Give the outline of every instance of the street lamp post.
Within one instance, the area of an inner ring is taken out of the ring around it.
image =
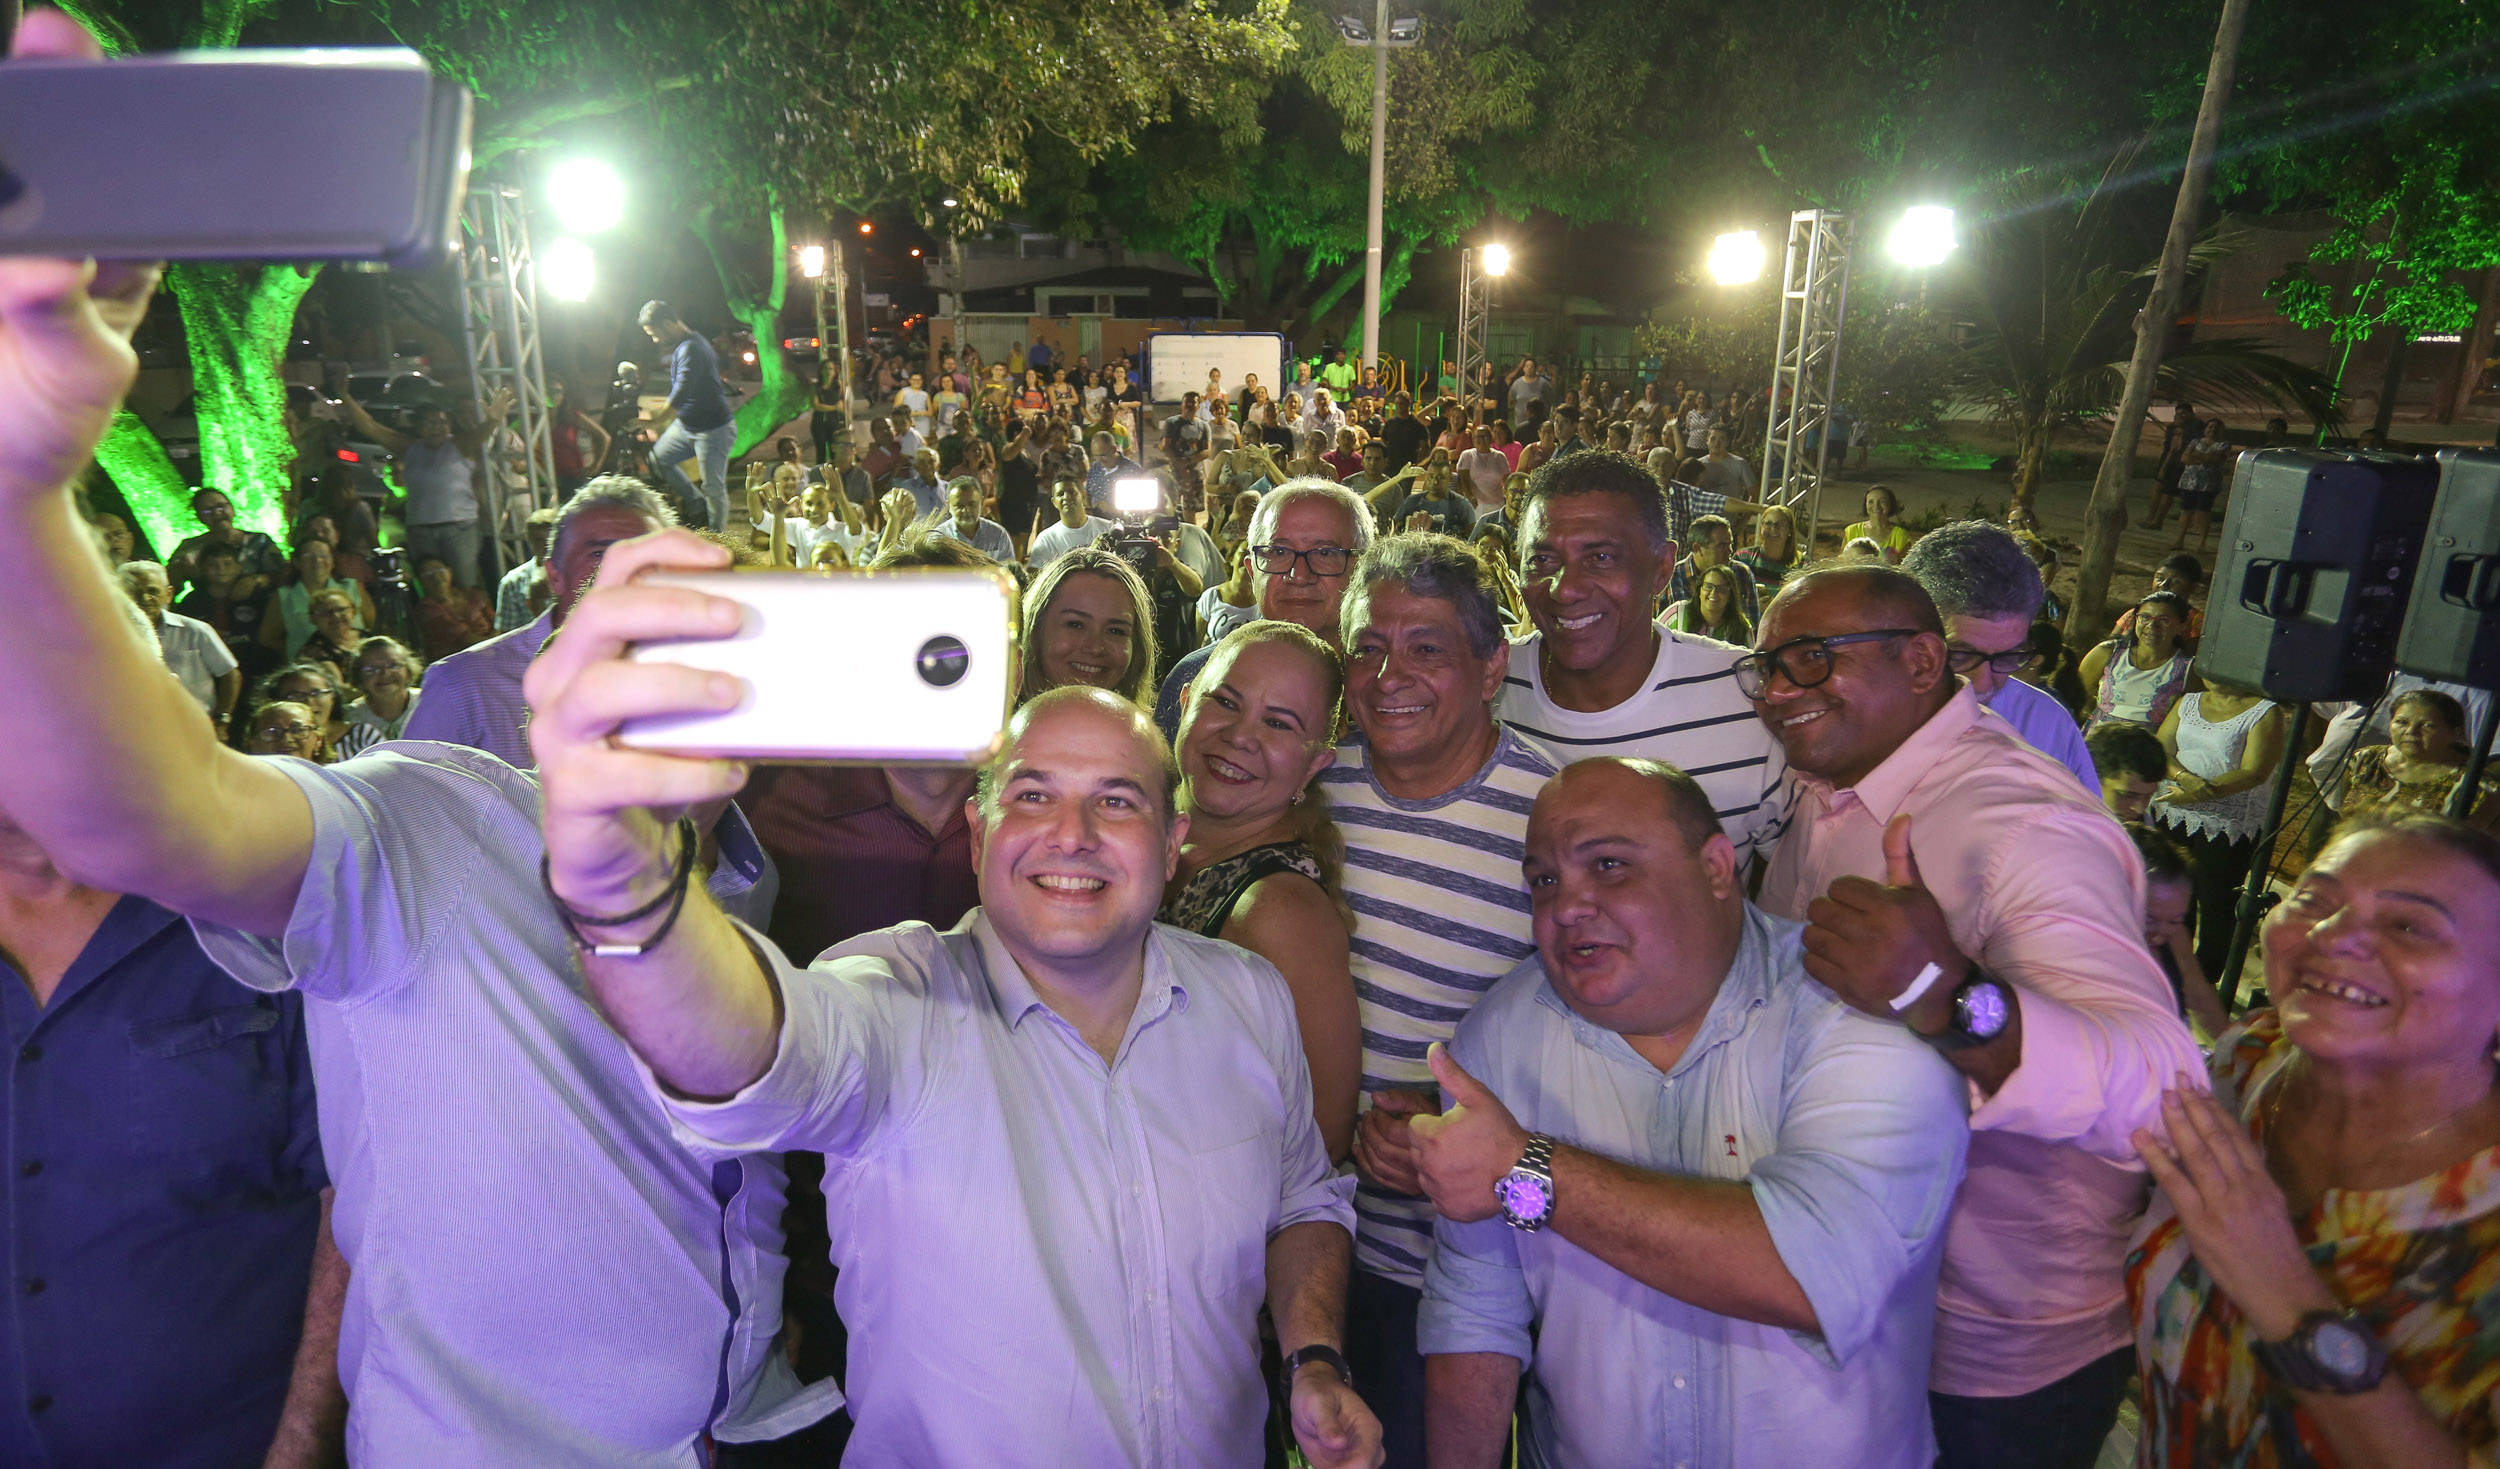
[[[1375,14],[1368,28],[1357,18],[1340,16],[1336,24],[1347,45],[1368,47],[1373,53],[1373,96],[1363,311],[1363,366],[1377,369],[1382,286],[1385,174],[1385,136],[1388,48],[1415,45],[1420,38],[1421,20],[1413,17],[1390,18],[1388,0],[1375,0]]]

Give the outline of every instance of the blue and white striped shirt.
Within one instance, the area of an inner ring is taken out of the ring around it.
[[[1350,955],[1363,1031],[1363,1090],[1437,1091],[1425,1058],[1430,1043],[1447,1040],[1484,991],[1533,952],[1530,905],[1520,870],[1532,802],[1555,767],[1506,728],[1491,758],[1470,780],[1435,799],[1409,801],[1384,792],[1369,767],[1367,748],[1353,740],[1339,747],[1337,764],[1320,776],[1346,843],[1344,890],[1357,919]],[[1420,1288],[1434,1217],[1429,1200],[1384,1191],[1367,1181],[1357,1190],[1357,1264],[1363,1269]]]
[[[1659,648],[1645,689],[1610,709],[1591,713],[1564,709],[1549,698],[1542,684],[1539,634],[1512,642],[1508,674],[1496,706],[1497,716],[1558,767],[1583,759],[1611,756],[1653,759],[1679,767],[1701,785],[1737,852],[1740,868],[1756,854],[1768,860],[1794,796],[1784,753],[1734,679],[1733,666],[1746,649],[1659,626]]]

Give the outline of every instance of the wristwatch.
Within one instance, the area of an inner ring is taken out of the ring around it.
[[[1333,1369],[1348,1388],[1354,1386],[1349,1363],[1337,1348],[1317,1343],[1302,1346],[1285,1357],[1281,1373],[1285,1396],[1290,1399],[1292,1385],[1301,1366],[1313,1363],[1325,1364]]]
[[[1546,1134],[1532,1134],[1515,1166],[1494,1187],[1505,1221],[1516,1229],[1533,1233],[1544,1228],[1549,1220],[1554,1206],[1554,1182],[1550,1166],[1555,1140]]]
[[[2350,1396],[2373,1389],[2383,1377],[2389,1364],[2386,1350],[2354,1312],[2320,1309],[2303,1315],[2291,1335],[2283,1341],[2252,1341],[2252,1353],[2269,1374],[2289,1388]]]
[[[2001,1035],[2012,1018],[2013,999],[2006,986],[1982,972],[1974,963],[1952,995],[1952,1017],[1944,1029],[1932,1034],[1912,1030],[1938,1051],[1952,1052],[1982,1046]]]

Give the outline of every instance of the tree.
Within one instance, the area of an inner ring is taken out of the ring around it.
[[[2336,349],[2333,376],[2339,388],[2354,349],[2385,330],[2397,334],[2378,408],[2378,427],[2386,429],[2405,341],[2424,333],[2473,331],[2477,305],[2457,276],[2500,264],[2500,120],[2490,95],[2500,81],[2490,62],[2500,34],[2489,8],[2411,0],[2321,0],[2300,6],[2259,8],[2250,23],[2252,101],[2225,150],[2224,188],[2277,210],[2327,210],[2334,228],[2274,282],[2269,293],[2287,319],[2304,328],[2326,328]]]
[[[2106,416],[2119,403],[2134,342],[2134,316],[2151,269],[2143,264],[2150,252],[2115,183],[2125,177],[2130,155],[2121,154],[2101,183],[2076,203],[2021,185],[2010,191],[1997,211],[1978,226],[1939,281],[1948,309],[1976,326],[1964,339],[1958,397],[2014,431],[2015,463],[2010,517],[2026,521],[2045,470],[2049,447],[2059,433]],[[2290,407],[2323,418],[2332,413],[2333,386],[2318,374],[2242,338],[2202,339],[2165,354],[2155,391],[2251,407]],[[2209,232],[2190,253],[2190,269],[2201,269],[2238,242]]]
[[[733,0],[707,8],[650,0],[368,0],[387,26],[470,85],[482,100],[483,130],[505,138],[508,154],[557,144],[588,117],[640,124],[683,216],[713,262],[733,314],[757,340],[761,389],[738,413],[738,453],[805,408],[810,388],[776,346],[790,263],[786,245],[791,218],[902,207],[933,221],[941,194],[961,201],[950,217],[970,225],[993,219],[1021,197],[1034,141],[1045,138],[1085,161],[1102,156],[1163,115],[1184,88],[1220,117],[1236,90],[1283,54],[1282,0],[1254,0],[1220,9],[1209,0],[1036,0],[1014,6],[945,7],[883,4],[876,0]]]
[[[237,526],[267,533],[284,546],[288,536],[283,507],[294,448],[286,427],[283,361],[297,306],[313,283],[317,266],[285,264],[240,265],[213,263],[174,263],[165,276],[183,322],[191,361],[203,485],[223,491],[235,505]],[[57,0],[62,8],[99,37],[109,54],[165,48],[220,49],[236,45],[246,24],[262,16],[276,0],[208,0],[198,5],[107,4],[104,0]],[[190,509],[190,492],[153,434],[126,409],[118,415],[97,455],[149,541],[162,554],[203,528]]]

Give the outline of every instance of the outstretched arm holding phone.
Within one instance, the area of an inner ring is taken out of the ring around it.
[[[0,261],[0,748],[0,805],[78,882],[153,899],[170,908],[266,935],[283,931],[308,859],[312,826],[306,800],[278,770],[220,744],[200,708],[142,643],[72,501],[69,485],[87,463],[137,372],[129,340],[158,281],[155,266],[9,257]],[[13,55],[95,59],[101,52],[84,30],[57,12],[34,10],[20,24]]]

